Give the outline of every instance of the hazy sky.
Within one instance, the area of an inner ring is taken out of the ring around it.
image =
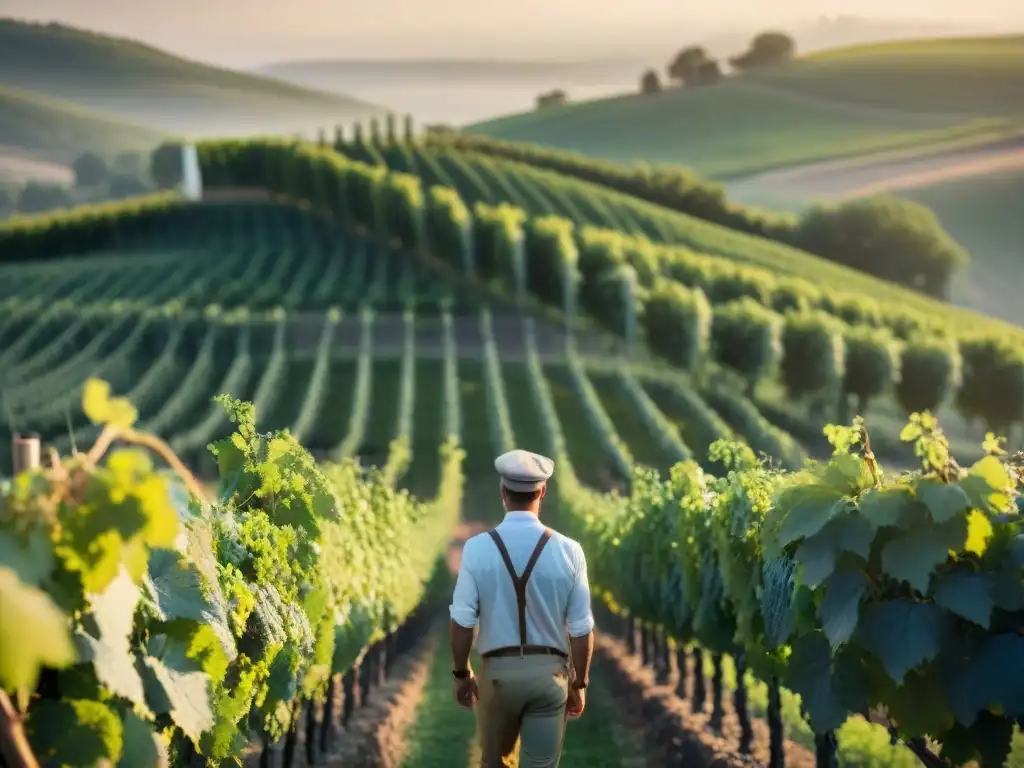
[[[1024,18],[1024,1],[1015,0],[723,0],[463,0],[172,0],[0,0],[0,15],[46,21],[53,20],[135,38],[190,56],[233,65],[251,65],[284,58],[302,57],[527,56],[588,55],[626,40],[633,49],[650,39],[712,33],[725,26],[763,24],[785,25],[788,21],[843,14],[883,18],[969,20],[1019,24]]]

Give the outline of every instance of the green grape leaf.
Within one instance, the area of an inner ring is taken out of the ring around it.
[[[858,502],[859,512],[877,528],[889,526],[894,527],[907,527],[914,519],[914,508],[918,503],[909,487],[891,487],[889,488],[871,489],[862,495]]]
[[[991,514],[1000,512],[1008,508],[1013,501],[1013,485],[1005,465],[994,456],[986,456],[974,464],[968,472],[967,476],[961,479],[959,485],[967,497],[972,508]]]
[[[150,640],[150,653],[155,653],[144,660],[144,678],[147,701],[150,709],[156,714],[168,714],[178,727],[193,741],[198,742],[202,733],[213,726],[214,719],[211,707],[210,680],[196,661],[187,657],[185,644],[173,638],[161,637]]]
[[[963,550],[980,556],[984,554],[994,531],[993,525],[985,514],[974,509],[967,516],[968,523],[966,540],[963,544]]]
[[[792,604],[794,589],[792,561],[779,558],[765,561],[762,567],[762,589],[760,601],[761,613],[763,617],[766,642],[768,648],[773,649],[787,642],[796,627],[796,617]],[[336,645],[336,656],[339,649]]]
[[[62,768],[94,768],[105,760],[116,761],[121,758],[123,746],[123,728],[120,718],[102,702],[87,700],[59,700],[43,699],[33,706],[29,713],[26,729],[28,738],[36,757],[45,765],[58,765]]]
[[[991,574],[993,579],[992,590],[992,596],[996,606],[1005,611],[1024,611],[1024,583],[1021,579],[1018,567],[1013,566],[1005,567],[1001,570]]]
[[[979,762],[982,768],[1001,768],[1006,764],[1012,748],[1013,724],[1011,720],[985,711],[980,713],[976,721],[969,728],[957,723],[942,737],[942,746],[939,756],[953,765],[965,765],[972,762]]]
[[[918,481],[916,489],[916,496],[928,510],[932,519],[937,523],[943,523],[966,511],[969,505],[967,494],[957,485],[947,484],[931,478],[924,478]]]
[[[198,569],[196,560],[187,560],[179,551],[158,549],[153,551],[150,560],[149,571],[143,583],[151,599],[152,606],[161,621],[192,620],[209,627],[215,634],[226,655],[233,660],[237,651],[227,615],[227,608],[216,584],[209,584]]]
[[[297,650],[293,643],[287,643],[281,651],[277,653],[270,667],[267,682],[267,700],[271,702],[282,701],[290,701],[298,692],[298,682],[295,676],[295,670],[299,665]]]
[[[959,551],[966,537],[966,520],[962,517],[940,526],[929,522],[920,521],[909,529],[901,531],[886,543],[881,552],[881,564],[883,571],[893,578],[907,583],[914,589],[923,593],[927,592],[934,569],[948,560],[950,550]]]
[[[123,644],[127,653],[129,637],[132,630],[135,610],[141,596],[140,590],[133,582],[126,569],[122,567],[121,571],[102,594],[88,596],[88,600],[101,640],[114,644]]]
[[[829,461],[821,480],[822,484],[842,494],[854,494],[865,484],[870,484],[871,476],[865,461],[858,455],[848,453],[833,456]]]
[[[858,570],[844,569],[834,572],[825,583],[825,596],[819,608],[819,615],[822,628],[832,647],[836,647],[848,641],[856,628],[859,618],[860,604],[870,585],[866,576]]]
[[[76,632],[75,641],[81,662],[92,664],[98,681],[111,692],[139,705],[145,705],[145,695],[141,679],[135,666],[135,660],[130,645],[135,610],[140,598],[140,592],[131,579],[126,569],[122,568],[119,574],[102,595],[90,595],[88,601],[92,611],[86,626],[93,630],[91,634],[83,631]]]
[[[809,538],[805,538],[796,551],[795,558],[803,567],[802,582],[810,586],[816,586],[825,581],[835,568],[837,557],[842,552],[850,552],[867,560],[876,531],[867,519],[852,512],[843,512],[829,522],[816,534]]]
[[[201,575],[184,558],[182,554],[173,550],[159,549],[152,552],[149,563],[148,575],[144,583],[149,589],[160,619],[164,621],[185,618],[201,621],[211,607],[205,596]]]
[[[116,530],[86,533],[83,529],[75,530],[68,526],[65,530],[64,542],[56,547],[56,551],[68,569],[80,574],[84,591],[88,593],[101,593],[116,577],[119,569],[124,548],[124,540]]]
[[[933,592],[935,603],[952,613],[988,629],[992,610],[994,606],[993,591],[990,576],[984,573],[956,572],[943,575],[938,579]]]
[[[35,587],[40,585],[52,571],[55,564],[52,544],[44,527],[34,527],[27,536],[10,531],[0,531],[0,567],[10,567],[24,584]]]
[[[863,611],[860,627],[863,646],[881,661],[887,673],[899,685],[909,671],[936,658],[941,649],[942,640],[947,630],[947,622],[942,610],[931,603],[916,603],[906,600],[895,600],[887,602],[870,605]]]
[[[133,425],[138,418],[138,412],[128,399],[123,397],[116,397],[109,400],[107,406],[107,423],[109,426],[121,429],[127,429]]]
[[[778,538],[782,546],[812,536],[820,531],[825,525],[845,508],[846,502],[842,494],[832,489],[820,485],[811,484],[796,486],[786,489],[780,496],[776,503],[777,511],[782,520]]]
[[[111,388],[108,382],[90,377],[84,384],[82,405],[83,411],[93,424],[101,425],[107,422],[110,410],[109,404]]]
[[[795,693],[799,694],[813,729],[817,734],[839,728],[846,720],[850,713],[862,711],[867,706],[867,691],[857,665],[842,655],[833,662],[828,641],[822,633],[813,633],[797,638],[791,646],[792,654],[789,661],[787,685]]]
[[[74,639],[80,662],[91,664],[97,680],[105,689],[134,703],[142,705],[146,702],[142,681],[134,664],[134,658],[126,646],[122,648],[115,644],[98,640],[86,633],[80,631],[75,634]]]
[[[886,694],[884,699],[890,718],[897,724],[900,735],[904,737],[917,737],[940,734],[953,726],[954,722],[947,693],[941,677],[933,672],[926,670],[924,674],[912,670],[905,677],[902,685],[893,689]]]
[[[13,690],[21,688],[32,689],[36,684],[40,667],[63,668],[75,662],[75,650],[70,636],[68,618],[43,591],[23,583],[10,568],[0,566],[0,689]]]
[[[1024,716],[1024,636],[1014,633],[1004,633],[987,638],[969,661],[950,670],[947,688],[950,692],[952,708],[958,722],[966,726],[971,726],[982,711],[998,706],[1007,717],[1014,718]]]
[[[116,428],[126,429],[132,426],[138,417],[137,411],[128,399],[121,397],[111,397],[111,387],[106,381],[90,378],[85,383],[83,390],[83,398],[82,405],[84,413],[95,425],[109,425]]]
[[[136,448],[125,448],[111,452],[107,458],[105,468],[111,484],[111,498],[120,501],[122,497],[132,506],[138,520],[138,526],[129,530],[121,529],[122,535],[127,539],[139,532],[144,542],[152,547],[174,547],[180,528],[178,515],[173,503],[171,478],[155,473],[152,458],[143,450]]]
[[[122,756],[116,768],[169,768],[169,758],[166,745],[160,736],[153,730],[153,724],[145,721],[132,711],[126,711],[123,721],[124,744]]]

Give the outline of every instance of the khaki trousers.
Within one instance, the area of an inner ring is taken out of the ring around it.
[[[479,699],[475,708],[477,729],[481,758],[479,768],[557,768],[562,750],[567,718],[566,705],[570,673],[569,662],[558,656],[535,655],[484,659],[478,677]],[[519,742],[519,761],[515,762],[517,738]]]

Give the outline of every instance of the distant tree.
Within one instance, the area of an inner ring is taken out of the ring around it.
[[[180,184],[183,178],[183,169],[182,146],[178,144],[163,144],[152,153],[150,161],[150,176],[159,189],[170,189]]]
[[[655,70],[649,68],[643,75],[641,79],[641,85],[640,89],[642,94],[651,94],[660,92],[662,88],[659,76]]]
[[[710,60],[701,64],[696,73],[693,82],[688,84],[699,86],[715,84],[721,80],[723,75],[718,61],[714,60]]]
[[[111,198],[121,198],[142,195],[149,192],[149,185],[135,174],[127,174],[115,173],[110,176],[108,187],[108,192]]]
[[[682,85],[689,85],[698,84],[701,80],[701,71],[708,63],[713,61],[704,48],[699,46],[691,46],[680,51],[668,66],[667,73],[670,79]]]
[[[35,181],[30,181],[22,189],[18,197],[17,210],[22,213],[41,213],[57,208],[68,207],[74,202],[69,190],[61,185]]]
[[[542,109],[552,107],[565,106],[568,102],[568,97],[564,90],[558,89],[537,95],[536,103],[537,109]]]
[[[945,231],[931,209],[911,201],[887,196],[876,196],[833,205],[815,206],[802,214],[794,236],[794,244],[803,249],[831,260],[943,299],[949,297],[954,274],[968,265],[969,257],[962,247]]]
[[[75,175],[75,186],[80,187],[90,187],[102,185],[107,180],[108,170],[106,162],[100,155],[93,152],[86,152],[75,159],[72,164],[72,169]]]
[[[130,174],[138,176],[142,176],[146,171],[146,165],[145,154],[141,152],[131,151],[125,151],[117,154],[111,164],[110,169],[111,173],[124,174]]]
[[[0,187],[0,213],[5,212],[14,207],[16,202],[14,194],[6,187]]]
[[[766,32],[756,36],[752,41],[748,50],[739,56],[730,59],[730,63],[733,68],[742,71],[774,66],[788,62],[796,55],[796,44],[792,37],[782,32]]]

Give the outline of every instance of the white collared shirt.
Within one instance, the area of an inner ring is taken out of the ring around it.
[[[594,628],[585,557],[581,546],[573,540],[554,532],[537,561],[527,584],[526,605],[527,644],[548,646],[569,652],[567,634],[575,637],[585,636]],[[451,620],[466,628],[479,626],[476,641],[477,651],[482,654],[499,648],[519,645],[518,611],[514,584],[497,547],[487,532],[470,538],[465,544],[450,611]],[[517,576],[521,576],[544,528],[538,517],[528,512],[510,511],[496,529],[505,544]]]

